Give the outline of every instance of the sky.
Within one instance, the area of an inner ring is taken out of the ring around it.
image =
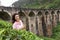
[[[17,0],[0,0],[1,1],[1,5],[6,6],[12,6],[10,5],[16,1],[19,1]]]

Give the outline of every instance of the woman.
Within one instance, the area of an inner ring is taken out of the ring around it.
[[[13,29],[20,30],[25,28],[23,25],[22,21],[20,19],[19,14],[15,13],[12,17],[13,27]]]

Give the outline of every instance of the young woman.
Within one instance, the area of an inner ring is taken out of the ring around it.
[[[23,23],[20,19],[19,14],[15,13],[12,17],[13,27],[13,29],[20,30],[25,28],[23,25]]]

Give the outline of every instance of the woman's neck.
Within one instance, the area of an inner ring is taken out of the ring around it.
[[[17,22],[21,21],[19,20],[15,21]]]

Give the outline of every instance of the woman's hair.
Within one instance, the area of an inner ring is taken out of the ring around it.
[[[15,19],[15,15],[20,15],[18,13],[14,13],[12,17],[12,22],[13,24],[16,20]]]

